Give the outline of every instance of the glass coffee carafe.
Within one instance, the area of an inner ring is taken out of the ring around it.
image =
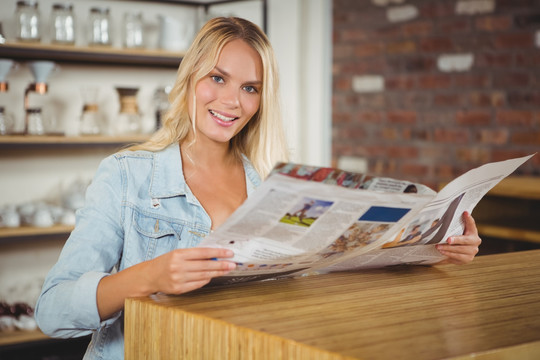
[[[139,88],[131,88],[117,87],[116,89],[119,95],[120,105],[120,111],[118,117],[114,122],[113,129],[113,133],[116,135],[132,135],[141,133],[141,117],[138,110],[137,100],[136,96],[138,92]]]
[[[83,104],[83,108],[81,118],[79,131],[81,135],[97,135],[101,133],[101,126],[102,120],[101,115],[99,111],[98,101],[99,87],[93,87],[89,86],[82,89]]]

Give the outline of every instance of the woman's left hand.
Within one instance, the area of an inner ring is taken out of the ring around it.
[[[447,259],[440,263],[465,264],[472,262],[474,258],[479,251],[479,247],[482,241],[478,234],[475,222],[471,215],[467,212],[463,212],[463,219],[465,227],[463,235],[449,237],[446,243],[437,244],[436,247],[443,255],[447,256]]]

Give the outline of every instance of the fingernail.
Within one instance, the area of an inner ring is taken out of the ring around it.
[[[448,238],[447,241],[448,244],[451,244],[453,242],[453,238]]]
[[[229,262],[227,266],[229,270],[234,270],[236,267],[236,263],[232,262]]]

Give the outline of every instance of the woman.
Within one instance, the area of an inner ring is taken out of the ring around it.
[[[180,294],[203,286],[214,277],[223,275],[235,268],[235,263],[224,260],[232,256],[232,252],[223,249],[195,248],[202,238],[222,223],[245,199],[277,161],[287,161],[287,152],[278,103],[279,96],[277,67],[271,46],[266,36],[256,25],[238,18],[218,18],[210,21],[202,28],[182,61],[171,95],[171,107],[161,129],[146,143],[105,159],[100,166],[87,193],[86,205],[78,214],[77,225],[67,242],[57,263],[49,273],[36,307],[36,318],[41,329],[52,336],[69,337],[94,333],[85,359],[115,359],[123,357],[123,308],[125,298],[158,293]]]
[[[170,96],[171,106],[161,129],[146,143],[109,157],[102,162],[88,191],[85,207],[78,212],[77,224],[66,244],[57,263],[48,275],[36,307],[36,318],[41,329],[47,334],[59,337],[72,337],[94,333],[85,359],[117,359],[123,357],[123,307],[125,298],[150,295],[155,293],[180,294],[202,287],[214,277],[224,275],[236,267],[233,262],[227,261],[233,254],[226,249],[195,248],[202,238],[220,225],[249,195],[277,161],[286,161],[287,156],[278,103],[279,94],[277,69],[272,49],[264,33],[254,24],[238,18],[218,18],[209,21],[200,31],[181,63],[175,84]],[[459,237],[464,244],[454,248],[462,257],[465,251],[478,246],[474,235]],[[470,262],[474,256],[466,255],[458,262]],[[473,222],[471,231],[477,231]]]

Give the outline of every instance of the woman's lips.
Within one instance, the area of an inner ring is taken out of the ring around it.
[[[234,120],[238,119],[238,117],[232,116],[229,114],[225,114],[217,112],[214,110],[209,110],[209,112],[213,118],[219,125],[224,126],[232,126],[234,122]]]

